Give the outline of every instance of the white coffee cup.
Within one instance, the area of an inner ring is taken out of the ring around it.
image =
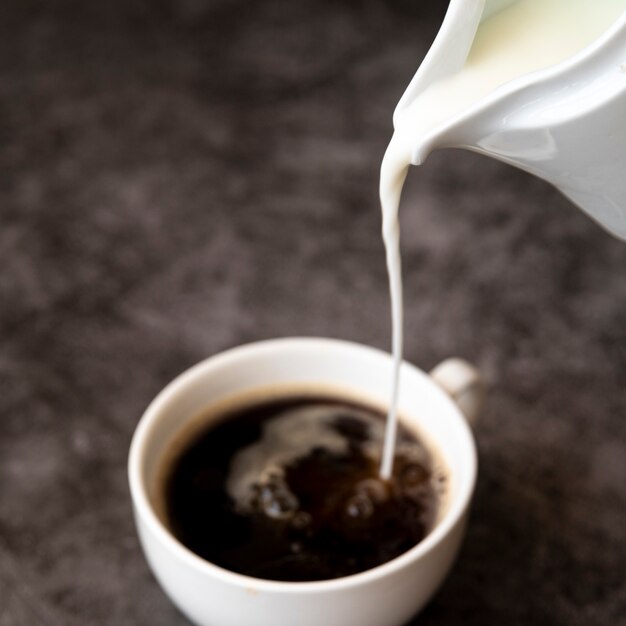
[[[481,404],[482,386],[475,368],[457,359],[447,360],[428,375],[406,362],[402,364],[399,410],[407,427],[417,429],[427,444],[438,452],[448,472],[449,494],[445,511],[434,529],[415,547],[391,561],[362,573],[326,581],[295,583],[262,580],[234,573],[204,560],[183,546],[169,531],[157,513],[158,469],[170,440],[208,406],[244,392],[274,386],[309,386],[332,387],[380,406],[386,406],[390,393],[391,358],[387,353],[358,344],[329,339],[295,338],[265,341],[242,346],[206,359],[171,382],[150,404],[136,429],[130,451],[128,470],[136,524],[146,558],[163,589],[184,614],[199,626],[394,626],[403,624],[427,602],[447,575],[460,546],[476,479],[477,465],[475,443],[466,419],[473,420]]]

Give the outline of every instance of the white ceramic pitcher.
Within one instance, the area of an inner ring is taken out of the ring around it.
[[[420,164],[432,150],[450,147],[464,148],[488,155],[527,171],[551,183],[612,234],[626,241],[626,12],[616,23],[596,41],[562,63],[514,79],[497,88],[461,113],[440,124],[415,143],[412,159],[413,164]],[[394,118],[433,82],[460,70],[469,52],[479,23],[517,0],[452,0],[436,40],[398,104]]]

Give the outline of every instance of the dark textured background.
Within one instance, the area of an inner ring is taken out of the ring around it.
[[[388,300],[377,199],[377,168],[390,133],[392,108],[432,40],[445,8],[445,2],[395,1],[108,0],[104,2],[3,0],[0,19],[0,626],[173,626],[187,623],[163,595],[146,567],[133,531],[125,465],[130,436],[145,405],[174,375],[208,355],[243,342],[284,335],[327,335],[388,347]],[[406,290],[406,356],[424,369],[455,353],[480,365],[492,388],[477,434],[481,457],[481,475],[467,541],[451,578],[416,622],[424,626],[614,625],[626,622],[625,554],[626,496],[626,245],[611,239],[547,185],[524,174],[473,154],[450,151],[433,155],[424,167],[411,173],[402,215]]]

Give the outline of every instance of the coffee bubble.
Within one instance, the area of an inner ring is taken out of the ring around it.
[[[345,510],[348,517],[357,520],[363,520],[367,519],[373,515],[375,509],[374,504],[370,498],[363,494],[359,493],[349,499]]]
[[[429,472],[421,465],[417,463],[409,463],[401,469],[399,478],[403,487],[415,487],[425,483],[429,477]]]
[[[378,478],[368,478],[357,483],[356,488],[357,493],[364,495],[374,503],[379,504],[387,500],[390,494],[390,489],[388,483]]]
[[[291,521],[292,526],[297,529],[300,530],[307,528],[311,524],[312,520],[311,515],[304,511],[297,511],[294,515]]]
[[[275,483],[267,484],[261,487],[258,500],[261,510],[269,517],[276,519],[288,519],[296,513],[299,504],[297,499],[289,490],[286,485],[277,482]]]

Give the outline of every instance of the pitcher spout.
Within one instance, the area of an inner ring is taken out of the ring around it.
[[[626,121],[623,113],[626,103],[626,0],[611,3],[618,19],[608,16],[609,29],[603,29],[586,44],[560,61],[498,83],[497,79],[507,75],[508,68],[497,64],[499,51],[506,61],[526,63],[521,50],[513,50],[515,41],[498,42],[503,48],[489,47],[500,30],[511,25],[505,20],[515,17],[519,20],[525,6],[530,7],[534,0],[503,1],[453,0],[435,43],[399,103],[394,116],[396,131],[411,137],[411,163],[421,164],[434,149],[456,147],[479,152],[515,166],[548,181],[615,236],[626,240]],[[453,53],[443,65],[438,56],[448,49],[446,38],[457,36]],[[543,0],[542,11],[549,5],[556,9],[561,0]],[[502,73],[500,77],[486,76],[486,71]]]

